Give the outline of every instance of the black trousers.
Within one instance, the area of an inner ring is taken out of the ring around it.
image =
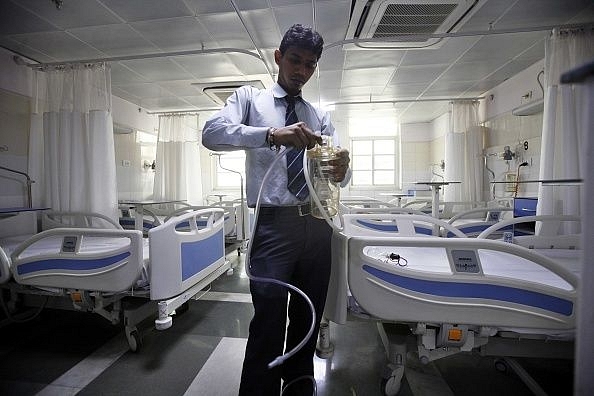
[[[285,351],[289,351],[304,339],[312,323],[312,315],[308,304],[298,293],[280,285],[250,280],[250,289],[255,312],[249,328],[249,335],[244,360],[239,395],[262,395],[279,396],[282,377],[285,385],[302,376],[313,376],[313,361],[320,321],[323,313],[330,273],[332,228],[324,221],[310,216],[300,216],[296,207],[284,208],[262,208],[260,211],[252,241],[250,265],[250,272],[255,276],[272,278],[284,281],[302,290],[312,301],[316,315],[314,331],[304,347],[281,365],[268,369],[269,363],[282,354],[286,336]],[[313,395],[313,381],[304,377],[288,387],[283,395]]]

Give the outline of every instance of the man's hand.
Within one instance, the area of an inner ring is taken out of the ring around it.
[[[300,150],[304,148],[311,149],[317,144],[321,144],[322,140],[321,136],[316,135],[307,125],[305,122],[297,122],[297,123],[274,130],[274,144],[278,146],[294,147]]]
[[[346,175],[350,162],[349,151],[345,149],[339,149],[336,153],[339,159],[331,160],[329,164],[333,166],[331,175],[334,182],[339,183],[343,181]]]

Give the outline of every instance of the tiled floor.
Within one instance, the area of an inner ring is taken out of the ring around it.
[[[252,312],[247,278],[239,258],[238,266],[232,275],[224,275],[213,283],[209,292],[200,300],[191,300],[189,310],[175,317],[171,328],[164,331],[155,330],[150,320],[142,327],[143,347],[136,353],[129,351],[122,327],[114,326],[98,315],[78,312],[46,309],[31,322],[11,324],[0,328],[0,395],[124,395],[163,396],[200,395],[229,396],[237,393],[245,344]],[[315,358],[315,373],[318,396],[370,396],[383,394],[381,380],[387,362],[375,321],[353,320],[344,325],[331,324],[331,338],[336,349],[330,360]],[[441,359],[428,366],[407,370],[399,395],[528,395],[533,394],[513,372],[500,372],[495,369],[494,358],[471,353],[464,353]],[[521,359],[522,363],[550,395],[572,395],[572,361]],[[238,259],[234,252],[229,258]]]

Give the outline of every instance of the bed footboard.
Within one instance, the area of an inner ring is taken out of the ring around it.
[[[189,289],[213,272],[225,264],[224,210],[219,208],[207,208],[184,214],[170,219],[163,224],[149,231],[150,249],[150,268],[149,272],[151,288],[150,294],[152,300],[161,300],[171,298],[180,294]]]
[[[81,228],[56,228],[36,234],[17,247],[11,255],[11,272],[16,282],[23,285],[108,292],[119,292],[129,289],[139,277],[143,266],[142,235],[139,231],[133,231]]]
[[[374,238],[354,237],[349,240],[348,253],[348,283],[353,296],[361,307],[371,315],[382,320],[399,322],[448,323],[465,324],[498,328],[518,328],[565,332],[575,329],[575,307],[578,283],[579,263],[571,270],[547,257],[525,248],[498,241],[463,238],[445,239],[421,237],[417,238]]]

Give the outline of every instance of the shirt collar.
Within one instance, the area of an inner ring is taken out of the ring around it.
[[[286,96],[288,96],[288,93],[276,82],[275,82],[272,88],[272,92],[274,97],[277,98],[283,98]],[[298,96],[300,99],[301,97],[301,91]]]

